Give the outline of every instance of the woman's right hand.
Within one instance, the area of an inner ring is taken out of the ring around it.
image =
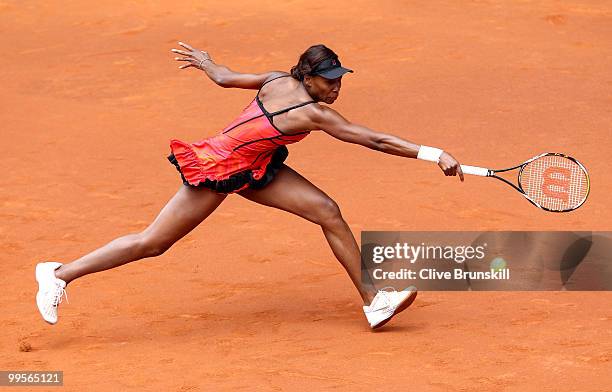
[[[179,66],[179,69],[183,69],[192,66],[199,69],[203,69],[203,65],[205,61],[212,61],[208,53],[207,52],[192,48],[191,46],[187,44],[182,42],[177,42],[186,49],[188,49],[188,52],[183,50],[171,49],[172,52],[180,54],[187,57],[178,58],[180,57],[175,57],[175,60],[180,61],[187,61],[190,63]]]
[[[443,152],[439,160],[438,165],[442,170],[446,176],[454,176],[459,175],[461,181],[464,181],[464,177],[461,168],[461,166],[457,160],[453,156],[446,152]]]

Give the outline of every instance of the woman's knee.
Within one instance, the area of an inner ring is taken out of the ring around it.
[[[322,226],[328,226],[332,225],[337,224],[343,221],[340,209],[337,203],[332,199],[327,197],[322,199],[317,203],[316,210],[316,223]]]

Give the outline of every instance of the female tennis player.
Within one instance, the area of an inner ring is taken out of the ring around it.
[[[57,323],[57,312],[68,283],[85,275],[113,268],[144,258],[159,256],[208,217],[230,194],[235,193],[251,201],[290,212],[321,226],[323,233],[335,256],[343,266],[364,301],[363,309],[371,328],[378,328],[411,304],[416,296],[416,288],[412,286],[404,290],[375,290],[373,285],[362,283],[360,252],[356,241],[337,204],[325,193],[284,163],[288,153],[286,145],[300,141],[312,131],[320,130],[344,142],[355,143],[384,153],[436,162],[446,176],[463,176],[459,163],[448,153],[433,147],[421,146],[392,135],[375,131],[348,121],[336,111],[320,103],[333,104],[339,96],[343,74],[354,71],[342,66],[336,54],[324,45],[316,45],[307,49],[289,73],[278,71],[257,74],[239,73],[214,62],[206,51],[196,50],[186,43],[178,42],[185,50],[171,49],[182,56],[174,59],[185,63],[179,69],[193,68],[203,70],[218,86],[258,90],[257,95],[236,119],[217,135],[192,143],[171,139],[168,159],[179,171],[183,184],[150,225],[142,232],[122,236],[70,263],[42,262],[36,266],[36,277],[39,287],[36,299],[39,310],[44,320],[52,324]]]

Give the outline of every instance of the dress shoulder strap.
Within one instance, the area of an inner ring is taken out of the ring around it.
[[[285,75],[278,76],[268,80],[263,83],[259,89],[258,92],[262,90],[260,89],[264,87],[263,86],[272,81],[280,78],[292,76],[289,74],[283,74]]]
[[[316,103],[316,101],[313,100],[309,101],[308,101],[300,103],[278,111],[271,113],[267,114],[272,117],[273,116],[287,112],[293,109],[301,107],[311,103]]]

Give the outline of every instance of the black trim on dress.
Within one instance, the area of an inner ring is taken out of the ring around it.
[[[256,189],[260,189],[264,187],[273,180],[275,176],[282,166],[288,155],[288,149],[284,145],[277,148],[274,152],[270,162],[267,166],[264,175],[258,180],[253,177],[252,170],[245,170],[234,174],[223,180],[213,180],[207,179],[197,185],[189,184],[182,173],[176,158],[172,152],[167,158],[176,168],[181,175],[184,185],[195,187],[202,187],[210,189],[218,193],[226,194],[231,193],[239,189],[248,183],[250,188]]]
[[[237,124],[223,132],[224,134],[234,129],[239,126],[248,122],[254,119],[264,116],[266,114],[261,114],[243,121]]]

